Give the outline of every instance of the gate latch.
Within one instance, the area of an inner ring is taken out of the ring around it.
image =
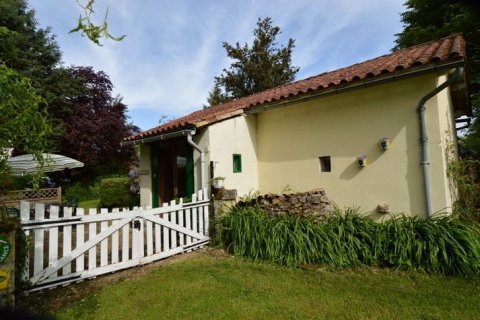
[[[141,224],[140,220],[134,220],[133,223],[133,228],[139,230],[141,229]]]

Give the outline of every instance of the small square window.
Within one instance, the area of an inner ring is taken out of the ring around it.
[[[239,154],[233,154],[233,171],[234,173],[238,173],[242,172],[242,166],[241,155]]]
[[[330,156],[321,156],[323,157],[319,157],[320,167],[320,171],[323,172],[331,172],[331,160]]]

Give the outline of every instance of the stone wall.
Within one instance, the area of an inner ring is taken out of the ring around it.
[[[269,194],[260,196],[247,203],[245,202],[239,202],[238,205],[241,206],[257,205],[274,216],[280,216],[284,215],[304,217],[312,216],[318,218],[323,218],[331,214],[331,204],[326,194],[324,189],[316,189],[309,191],[300,193],[282,194]]]

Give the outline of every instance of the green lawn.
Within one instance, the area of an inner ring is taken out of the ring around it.
[[[131,277],[120,277],[113,283],[93,291],[88,295],[60,308],[55,315],[59,319],[480,319],[480,280],[434,276],[413,272],[402,272],[383,269],[361,269],[337,271],[329,271],[321,268],[295,269],[247,261],[206,252],[170,264],[160,265],[146,275]]]
[[[92,208],[96,208],[98,205],[99,201],[98,199],[94,199],[92,200],[87,200],[79,202],[78,207],[81,208],[87,209]]]

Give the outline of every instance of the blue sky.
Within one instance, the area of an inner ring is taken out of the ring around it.
[[[122,42],[103,41],[104,45],[100,48],[78,34],[68,33],[76,24],[80,9],[74,0],[30,0],[30,5],[36,12],[37,19],[41,27],[50,26],[58,41],[65,65],[93,66],[95,70],[106,71],[114,85],[114,94],[120,94],[129,108],[129,115],[133,123],[144,130],[157,126],[162,115],[177,118],[201,108],[213,84],[213,78],[221,73],[230,64],[221,43],[251,42],[258,17],[272,17],[274,25],[280,26],[282,33],[277,42],[285,44],[290,37],[296,40],[293,55],[293,65],[301,67],[296,80],[343,67],[388,53],[394,45],[395,34],[401,31],[400,13],[404,11],[403,0],[245,0],[241,1],[227,0],[96,0],[97,19],[101,21],[108,6],[110,31],[114,35],[128,34]]]

